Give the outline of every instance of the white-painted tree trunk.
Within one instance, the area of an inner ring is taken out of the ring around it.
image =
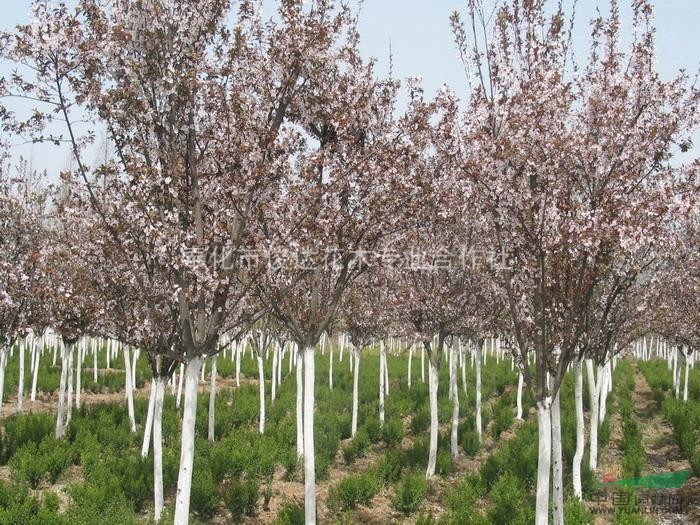
[[[329,388],[332,392],[333,388],[333,348],[332,344],[329,344]]]
[[[452,400],[453,406],[451,428],[451,450],[452,456],[456,458],[459,454],[458,440],[459,418],[459,400],[457,376],[457,371],[458,361],[454,355],[455,350],[454,345],[450,345],[450,353],[453,354],[450,363],[450,382],[452,390]]]
[[[461,373],[463,389],[463,392],[465,396],[465,400],[466,402],[467,388],[467,381],[466,370],[467,366],[466,361],[466,357],[464,354],[464,349],[460,341],[459,345],[460,349],[461,361]]]
[[[0,415],[2,410],[4,391],[4,387],[5,373],[7,357],[8,350],[4,347],[0,347]]]
[[[123,352],[124,352],[125,372],[125,383],[127,402],[128,413],[131,432],[136,432],[136,428],[134,412],[132,379],[133,375],[131,367],[130,350],[128,346],[125,346]]]
[[[685,362],[684,388],[683,391],[683,401],[686,402],[688,401],[688,386],[690,366],[690,360],[688,356],[686,355],[684,360]]]
[[[176,399],[176,408],[178,409],[180,408],[182,395],[184,378],[185,373],[185,367],[184,363],[180,363],[178,378],[178,385]]]
[[[603,366],[600,370],[599,395],[598,400],[599,404],[598,425],[601,426],[605,419],[606,415],[608,387],[608,371],[607,366]]]
[[[67,402],[65,420],[65,425],[68,425],[70,421],[72,416],[73,396],[73,359],[74,351],[71,346],[68,357],[68,373],[67,396]]]
[[[412,369],[412,363],[413,347],[410,347],[408,353],[407,378],[407,385],[409,389],[411,389]]]
[[[243,350],[243,343],[242,343],[238,345],[237,346],[236,355],[235,359],[236,373],[235,372],[236,380],[236,386],[240,388],[240,372],[241,354]]]
[[[316,501],[315,468],[314,427],[314,398],[315,375],[314,348],[310,346],[304,349],[304,459],[304,483],[305,505],[305,525],[316,525]]]
[[[134,351],[132,361],[132,381],[131,379],[132,390],[135,388],[137,383],[136,378],[136,371],[138,359],[140,353],[140,349],[137,347]]]
[[[98,351],[99,345],[96,343],[93,348],[93,382],[97,384],[98,378]]]
[[[384,368],[385,364],[384,360],[383,343],[380,343],[380,352],[379,359],[380,363],[379,370],[379,414],[380,426],[383,426],[385,419],[385,385],[384,387],[385,377]]]
[[[18,383],[17,406],[16,411],[21,413],[22,409],[24,388],[25,364],[25,344],[22,340],[19,345],[19,368]]]
[[[296,366],[296,419],[297,441],[297,457],[299,458],[303,457],[304,451],[304,438],[303,415],[303,393],[304,389],[303,380],[303,357],[301,348],[297,348]]]
[[[429,478],[435,475],[438,440],[438,405],[437,401],[438,397],[439,371],[433,359],[429,359],[430,372],[429,377],[429,395],[430,417],[430,430],[428,463],[425,477]]]
[[[152,434],[152,430],[156,393],[155,380],[155,376],[151,382],[151,387],[146,421],[144,431],[141,453],[141,457],[145,458],[148,456]]]
[[[153,453],[154,483],[154,521],[159,522],[161,518],[164,505],[163,488],[162,459],[162,423],[163,403],[165,392],[165,378],[158,376],[154,378],[155,397],[153,419]]]
[[[35,401],[36,399],[37,386],[38,376],[40,366],[41,348],[37,347],[34,353],[34,361],[32,382],[30,398],[31,401]]]
[[[551,411],[552,467],[552,503],[553,525],[564,525],[564,497],[563,474],[563,458],[561,428],[560,400],[558,391],[553,401]]]
[[[423,347],[421,347],[421,382],[425,384],[425,364],[424,366],[425,360],[425,351]]]
[[[271,379],[271,404],[275,401],[276,395],[277,370],[279,357],[278,351],[276,345],[273,345],[273,349]]]
[[[598,422],[599,390],[595,378],[593,363],[591,359],[585,359],[587,375],[590,411],[590,432],[589,455],[589,467],[594,473],[597,469],[598,449]]]
[[[63,437],[65,430],[65,426],[64,415],[66,398],[66,387],[69,373],[68,366],[68,355],[70,345],[63,345],[61,352],[61,372],[59,384],[59,390],[57,411],[55,435],[56,439],[59,439]]]
[[[184,400],[184,406],[182,424],[180,462],[176,496],[176,502],[174,518],[174,525],[187,525],[189,518],[189,511],[195,439],[195,427],[197,403],[198,381],[202,363],[202,356],[196,356],[190,358],[187,364],[185,373]]]
[[[538,431],[538,461],[536,495],[536,506],[535,525],[548,525],[549,521],[549,500],[552,444],[551,441],[551,398],[544,398],[546,399],[537,403]]]
[[[78,345],[77,354],[76,371],[75,392],[76,408],[80,410],[81,402],[81,391],[82,369],[83,354],[85,349],[84,343]]]
[[[574,391],[576,419],[576,448],[572,466],[573,488],[574,494],[579,500],[583,500],[581,473],[581,466],[585,448],[584,429],[583,388],[583,382],[582,365],[580,360],[574,360]]]
[[[519,372],[518,378],[518,382],[516,400],[517,409],[516,414],[516,419],[522,420],[523,409],[522,404],[522,398],[523,386],[524,380],[522,372]]]
[[[388,367],[388,360],[387,351],[385,346],[382,347],[383,352],[384,368],[384,376],[385,374],[384,382],[385,396],[388,396],[390,392],[389,376]]]
[[[477,343],[476,348],[475,366],[476,380],[476,391],[475,396],[476,412],[475,416],[476,420],[476,426],[479,442],[483,444],[482,419],[482,382],[481,375],[482,353],[483,343]]]
[[[258,370],[259,376],[259,433],[263,434],[265,427],[265,382],[264,371],[263,358],[261,355],[257,355]]]
[[[352,416],[351,425],[351,437],[354,438],[357,431],[359,400],[359,376],[360,354],[359,349],[353,347],[352,352],[349,359],[355,361],[353,372]]]
[[[215,413],[216,391],[217,361],[217,355],[215,354],[212,358],[210,377],[210,392],[209,401],[208,424],[208,440],[213,442],[215,439]]]

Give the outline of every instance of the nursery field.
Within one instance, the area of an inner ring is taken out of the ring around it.
[[[448,389],[448,366],[442,366],[438,396],[439,437],[436,476],[426,479],[429,419],[428,367],[414,354],[409,389],[407,353],[389,354],[385,422],[379,422],[379,350],[371,347],[362,353],[359,380],[359,418],[356,437],[351,436],[352,377],[348,352],[342,362],[334,347],[333,389],[329,384],[330,349],[316,357],[315,461],[319,523],[533,524],[538,448],[536,412],[527,390],[523,392],[523,420],[515,419],[518,373],[509,360],[487,355],[482,368],[482,440],[477,433],[475,364],[464,359],[466,385],[459,376],[459,456],[450,453],[450,428],[453,406]],[[16,350],[7,362],[0,439],[0,524],[107,524],[152,523],[153,517],[153,454],[142,458],[141,450],[149,400],[151,371],[143,353],[136,362],[134,397],[136,432],[131,432],[124,392],[124,362],[121,353],[107,366],[104,351],[98,351],[97,382],[92,360],[86,358],[82,371],[81,407],[74,406],[64,439],[54,438],[60,365],[53,365],[50,351],[40,360],[36,401],[24,400],[22,412],[16,414],[18,371]],[[571,465],[577,443],[572,373],[567,375],[560,392],[566,524],[700,523],[700,477],[700,431],[700,372],[690,369],[687,402],[675,398],[672,373],[665,360],[617,359],[605,419],[600,426],[598,470],[591,472],[587,456],[582,460],[583,503],[573,496],[571,485]],[[266,381],[266,418],[264,434],[259,433],[258,365],[247,351],[241,356],[240,386],[236,387],[234,358],[218,356],[214,442],[207,439],[210,367],[207,360],[198,398],[190,511],[192,523],[304,523],[303,469],[297,458],[294,368],[282,361],[282,379],[273,401],[270,397],[271,357],[264,362]],[[162,416],[165,522],[172,522],[179,464],[181,411],[177,406],[177,383],[167,385]],[[672,472],[690,472],[681,488],[623,487],[599,483]],[[646,513],[650,501],[680,502]],[[585,425],[589,425],[588,395],[584,395]]]

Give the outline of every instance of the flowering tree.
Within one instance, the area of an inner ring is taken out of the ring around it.
[[[555,524],[563,519],[556,394],[568,364],[576,357],[586,325],[586,312],[601,279],[613,271],[618,260],[637,261],[626,254],[647,248],[673,212],[685,182],[680,171],[668,164],[675,145],[685,148],[696,117],[697,91],[687,88],[685,74],[667,83],[655,73],[651,6],[645,1],[633,2],[635,36],[629,52],[620,51],[620,25],[617,2],[611,1],[611,15],[593,20],[591,53],[584,69],[571,68],[571,26],[561,5],[548,16],[545,1],[517,0],[499,5],[489,29],[480,1],[468,2],[473,34],[470,39],[456,14],[452,20],[459,47],[471,73],[472,96],[466,117],[470,131],[468,141],[474,146],[471,171],[482,209],[490,222],[499,249],[507,254],[508,268],[497,276],[506,297],[515,339],[521,352],[534,352],[537,367],[534,378],[524,369],[526,382],[537,404],[540,439],[537,497],[537,524],[548,522],[551,437],[554,433]]]
[[[18,337],[23,336],[31,325],[36,324],[38,311],[34,295],[34,290],[39,273],[39,261],[44,239],[44,219],[46,191],[32,187],[39,182],[34,175],[28,173],[25,162],[20,165],[18,176],[12,176],[5,158],[0,158],[0,408],[2,403],[5,369],[8,351]]]

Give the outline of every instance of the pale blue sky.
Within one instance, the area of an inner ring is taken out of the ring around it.
[[[449,14],[456,10],[466,14],[466,0],[364,0],[361,17],[362,50],[366,56],[375,56],[379,62],[379,73],[384,74],[388,71],[390,43],[393,54],[394,76],[401,79],[411,76],[422,76],[427,95],[433,94],[445,82],[463,96],[465,92],[464,72],[458,60],[449,25]],[[670,78],[682,67],[694,75],[700,65],[700,0],[655,0],[659,70],[664,78]],[[607,10],[608,0],[578,0],[575,50],[581,59],[587,51],[589,30],[588,21],[594,16],[596,7]],[[34,146],[34,167],[56,172],[67,165],[68,152],[55,146]],[[0,0],[0,29],[9,29],[19,23],[26,23],[30,0]],[[621,0],[624,20],[629,28],[629,0]],[[16,148],[12,157],[29,156],[31,147]],[[275,0],[265,0],[266,13],[272,14]],[[696,134],[696,148],[692,155],[697,156],[700,139]],[[0,72],[6,72],[8,66],[0,63]],[[570,5],[572,0],[564,0]]]

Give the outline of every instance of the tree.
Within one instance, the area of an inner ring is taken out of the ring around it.
[[[470,130],[465,139],[472,147],[472,158],[465,164],[479,196],[480,208],[489,220],[499,249],[507,255],[507,269],[498,274],[498,282],[506,297],[515,340],[521,352],[535,354],[536,372],[533,377],[525,366],[523,376],[537,403],[540,445],[538,463],[537,524],[548,522],[552,434],[556,447],[558,439],[556,394],[568,364],[576,357],[586,326],[586,313],[601,279],[612,271],[616,262],[628,253],[646,249],[669,218],[685,183],[681,172],[669,165],[673,144],[685,144],[696,122],[697,90],[687,87],[685,74],[667,83],[655,74],[651,6],[646,2],[633,2],[635,32],[630,52],[619,51],[621,33],[617,3],[611,1],[611,15],[594,20],[591,53],[583,70],[571,68],[571,25],[561,4],[549,15],[544,1],[514,1],[510,6],[500,2],[493,16],[493,27],[488,27],[481,2],[470,1],[471,39],[456,14],[452,22],[459,47],[471,73],[472,93],[465,119]],[[563,519],[560,459],[554,451],[555,524]]]

